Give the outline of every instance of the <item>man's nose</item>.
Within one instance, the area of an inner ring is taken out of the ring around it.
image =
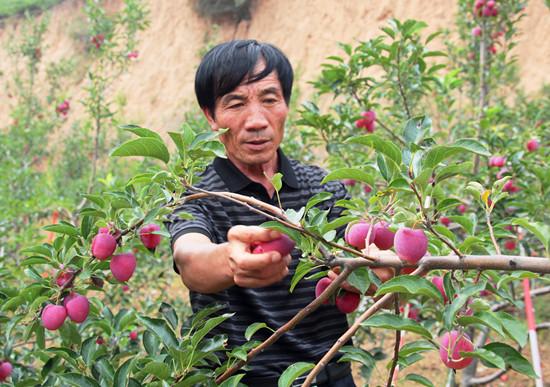
[[[245,130],[260,130],[265,129],[268,125],[268,121],[266,116],[266,112],[263,106],[259,103],[251,103],[248,108],[246,121],[245,124]]]

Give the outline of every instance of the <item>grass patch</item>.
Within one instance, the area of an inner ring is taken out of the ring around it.
[[[0,0],[0,18],[3,18],[23,13],[27,10],[32,11],[40,10],[44,10],[53,6],[61,2],[63,0]]]

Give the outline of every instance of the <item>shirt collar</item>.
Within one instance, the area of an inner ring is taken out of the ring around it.
[[[216,157],[213,163],[214,169],[224,182],[228,188],[230,192],[236,192],[240,191],[253,182],[245,175],[227,158]],[[299,189],[299,185],[295,174],[289,159],[284,154],[280,148],[277,150],[278,154],[278,172],[282,172],[283,176],[282,181],[291,188]]]

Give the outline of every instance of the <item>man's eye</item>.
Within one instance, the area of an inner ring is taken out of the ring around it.
[[[264,99],[264,103],[271,104],[276,103],[278,100],[274,98],[267,98],[269,99]]]
[[[244,105],[241,103],[238,103],[230,105],[227,107],[230,109],[234,109],[242,107]]]

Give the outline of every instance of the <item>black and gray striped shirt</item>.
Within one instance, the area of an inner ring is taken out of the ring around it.
[[[189,292],[194,313],[214,302],[228,305],[224,312],[235,312],[234,316],[220,325],[212,334],[225,333],[228,337],[230,347],[245,344],[244,332],[249,325],[256,322],[264,322],[271,328],[276,329],[286,323],[300,310],[314,299],[316,280],[302,279],[291,294],[289,293],[290,283],[301,253],[294,249],[288,276],[280,282],[269,287],[252,289],[234,286],[215,294],[205,294]],[[324,305],[303,320],[292,330],[284,334],[278,341],[252,360],[246,377],[278,377],[289,365],[299,361],[314,362],[319,360],[348,327],[345,315],[339,312],[334,305]],[[178,237],[186,233],[198,232],[208,236],[213,243],[226,243],[228,230],[234,225],[258,225],[269,220],[235,203],[214,198],[207,198],[193,201],[176,210],[166,225],[172,237],[172,245]],[[319,184],[327,172],[318,167],[306,165],[289,159],[279,150],[279,170],[283,175],[283,184],[279,193],[282,206],[285,210],[291,208],[297,210],[305,206],[309,198],[322,191],[334,193],[331,199],[319,205],[321,209],[331,208],[334,202],[347,196],[346,188],[339,182],[334,181],[323,185]],[[254,197],[265,202],[278,206],[276,197],[270,198],[263,186],[250,180],[227,159],[217,158],[205,170],[197,187],[213,191],[227,191]],[[270,331],[263,329],[254,334],[253,339],[264,340],[269,336]],[[194,215],[194,220],[183,220],[174,214],[182,210]],[[342,209],[334,206],[328,218],[333,219],[339,216]]]

